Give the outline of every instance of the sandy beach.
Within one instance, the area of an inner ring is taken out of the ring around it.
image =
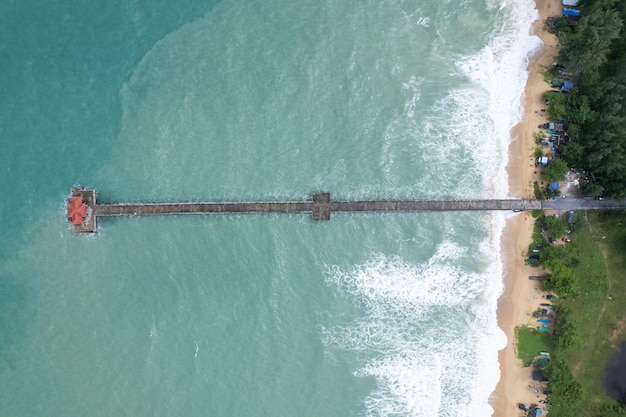
[[[531,314],[542,301],[542,294],[539,289],[539,283],[528,279],[528,275],[538,275],[540,271],[525,264],[525,255],[532,236],[534,220],[529,213],[522,213],[507,221],[503,234],[502,241],[504,268],[504,291],[498,302],[498,324],[507,336],[507,345],[499,354],[501,378],[491,398],[491,404],[494,409],[493,417],[519,416],[521,412],[517,407],[517,403],[537,403],[542,397],[537,394],[532,380],[531,367],[523,368],[516,354],[515,327],[531,323]],[[536,179],[541,184],[539,173],[534,164],[535,143],[532,134],[538,130],[537,126],[546,122],[541,101],[541,94],[549,88],[543,79],[542,70],[552,64],[558,52],[558,43],[556,37],[545,31],[544,24],[547,17],[559,14],[561,9],[559,0],[536,0],[536,5],[541,17],[533,24],[533,33],[541,38],[544,44],[529,64],[529,78],[526,85],[524,119],[512,131],[512,141],[509,148],[509,164],[507,168],[511,196],[525,198],[534,198],[533,183]]]

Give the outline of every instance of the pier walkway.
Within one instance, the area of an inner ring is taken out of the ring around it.
[[[518,199],[494,200],[394,200],[360,201],[331,201],[329,193],[314,193],[311,201],[284,201],[272,202],[268,201],[248,202],[198,202],[174,203],[96,204],[96,191],[79,188],[72,188],[72,197],[68,205],[68,219],[72,221],[72,225],[74,233],[87,233],[96,231],[97,217],[106,216],[171,215],[181,214],[270,213],[311,213],[314,220],[330,220],[331,212],[404,212],[427,211],[491,211],[495,210],[512,211],[538,210],[545,209],[560,210],[621,209],[626,208],[625,202],[603,201],[584,199],[565,199],[549,201]],[[82,221],[76,219],[77,213],[81,213]],[[81,199],[84,207],[79,207]]]

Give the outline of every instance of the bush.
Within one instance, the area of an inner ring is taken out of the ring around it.
[[[575,380],[569,367],[566,363],[559,361],[558,363],[552,362],[547,365],[544,370],[546,378],[548,379],[550,388],[553,392],[553,406],[558,408],[563,407],[572,409],[578,406],[583,398],[582,386],[579,382]]]
[[[535,132],[533,133],[533,137],[534,139],[536,144],[540,144],[541,142],[544,138],[544,134],[541,132]]]
[[[553,239],[557,239],[561,237],[567,233],[568,227],[567,223],[560,217],[554,216],[546,216],[544,219],[544,225],[548,232],[548,236]]]
[[[543,150],[540,146],[537,146],[534,153],[535,158],[539,158],[543,156],[544,155]]]
[[[550,273],[546,275],[546,279],[542,283],[542,290],[547,291],[553,291],[559,295],[566,296],[572,292],[574,288],[574,279],[573,275],[568,267],[558,260],[551,260],[551,262],[544,262],[544,269],[550,269]]]
[[[573,347],[575,347],[579,340],[578,333],[578,328],[576,324],[572,319],[569,309],[562,307],[557,307],[553,333],[556,347],[560,353]]]
[[[616,402],[612,404],[606,404],[601,407],[599,411],[600,414],[597,414],[597,417],[626,417],[626,409],[621,406]]]
[[[563,93],[556,91],[547,91],[542,94],[542,100],[549,104],[548,111],[548,116],[553,120],[563,119],[567,117],[566,97]]]
[[[544,196],[542,192],[538,182],[536,181],[535,180],[533,185],[534,189],[534,194],[536,199],[541,200],[545,197]]]

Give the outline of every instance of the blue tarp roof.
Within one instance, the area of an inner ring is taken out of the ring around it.
[[[569,89],[573,88],[573,82],[569,81],[564,81],[564,83],[562,87],[561,86],[561,91],[564,92],[568,91]]]
[[[552,183],[549,183],[549,188],[552,190],[557,190],[558,188],[558,183],[554,182],[550,182]]]
[[[563,8],[563,15],[566,16],[578,16],[580,15],[580,11],[579,10]]]

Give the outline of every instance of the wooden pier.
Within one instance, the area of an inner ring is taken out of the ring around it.
[[[542,209],[542,202],[538,200],[510,199],[504,200],[388,200],[366,201],[331,201],[329,193],[313,193],[311,201],[284,201],[272,202],[268,201],[246,202],[199,202],[175,203],[96,204],[96,190],[86,190],[82,188],[72,188],[72,197],[68,202],[68,220],[72,221],[72,230],[76,233],[92,233],[96,231],[97,217],[106,216],[173,215],[184,214],[202,214],[285,213],[311,213],[313,220],[330,220],[331,212],[404,212],[427,211],[490,211],[494,210],[519,211]],[[81,200],[84,208],[80,206]]]

